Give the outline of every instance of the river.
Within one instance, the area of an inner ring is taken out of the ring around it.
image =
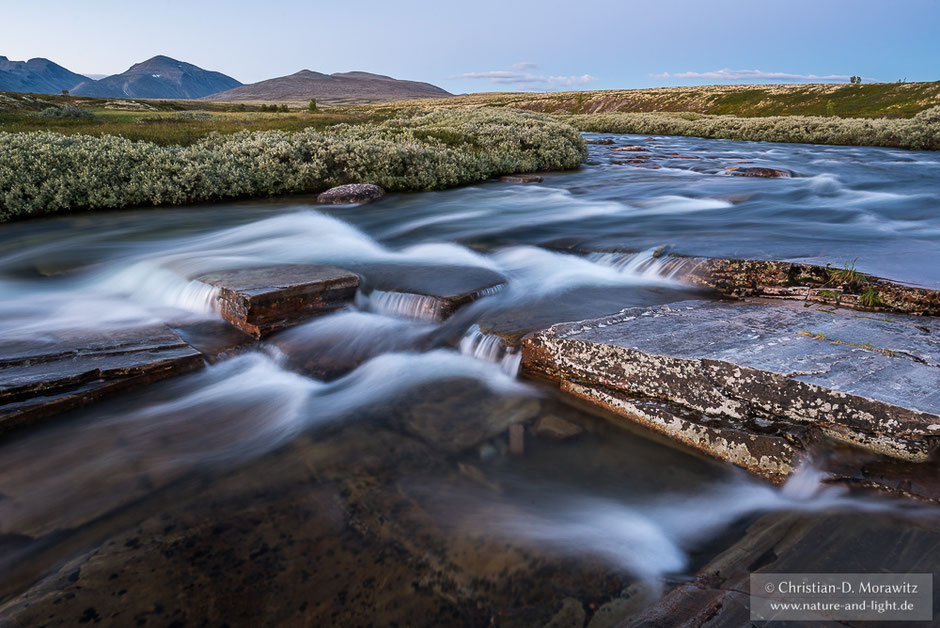
[[[365,289],[352,307],[277,334],[257,347],[191,374],[132,391],[5,437],[0,453],[0,617],[24,622],[88,611],[117,623],[137,618],[283,623],[480,623],[499,615],[498,623],[525,625],[546,620],[568,596],[599,606],[628,589],[648,600],[693,577],[699,567],[769,512],[803,521],[824,516],[867,539],[856,514],[915,555],[920,541],[909,530],[936,525],[936,511],[827,487],[811,466],[779,488],[568,403],[544,384],[519,379],[515,341],[523,334],[556,322],[610,314],[626,306],[669,303],[693,292],[670,276],[669,262],[653,253],[662,245],[679,254],[855,264],[860,271],[927,287],[940,288],[940,154],[889,149],[587,134],[588,138],[649,146],[656,158],[627,163],[634,155],[594,144],[581,171],[546,174],[542,183],[524,185],[495,181],[448,191],[396,195],[361,207],[322,207],[305,196],[192,207],[78,214],[0,226],[0,342],[37,341],[62,330],[98,332],[155,323],[178,325],[215,318],[214,293],[191,278],[207,272],[275,263],[328,263],[369,276],[372,269],[394,267],[406,274],[459,275],[462,268],[482,268],[504,275],[508,283],[442,323],[422,318],[414,301]],[[527,436],[524,455],[512,455],[503,433],[467,450],[451,446],[484,423],[557,416],[585,430],[577,439],[562,441]],[[754,165],[790,170],[791,178],[769,179],[728,176],[725,167]],[[297,370],[296,363],[311,359],[347,367],[318,378]],[[858,562],[836,551],[825,568],[857,572]],[[74,597],[76,582],[96,591]]]

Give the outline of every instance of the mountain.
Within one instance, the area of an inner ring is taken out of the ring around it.
[[[70,90],[80,83],[89,80],[85,76],[74,73],[44,58],[34,58],[27,61],[10,61],[4,56],[0,56],[0,91],[20,92],[29,93],[58,94],[63,90]]]
[[[312,98],[323,104],[386,102],[394,100],[422,98],[438,98],[452,96],[449,92],[428,83],[394,79],[387,76],[358,71],[354,72],[336,73],[329,75],[308,70],[302,70],[297,73],[239,87],[207,96],[202,100],[221,101],[290,101],[305,102]]]
[[[204,70],[192,64],[181,62],[165,56],[156,56],[148,60],[131,66],[126,72],[106,77],[97,81],[89,80],[78,85],[71,90],[71,94],[77,96],[112,98],[194,99],[240,86],[240,82],[222,73]]]

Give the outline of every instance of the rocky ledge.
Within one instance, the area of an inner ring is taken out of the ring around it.
[[[129,387],[149,383],[202,367],[204,363],[202,354],[182,340],[178,334],[161,324],[142,327],[109,330],[105,332],[67,331],[47,334],[37,339],[0,342],[0,432],[32,422],[91,402]]]
[[[255,337],[260,337],[297,324],[317,315],[335,310],[352,302],[360,281],[358,274],[330,266],[306,265],[274,265],[225,271],[204,275],[196,279],[217,289],[217,307],[222,317],[238,328]]]
[[[735,297],[761,297],[804,301],[871,311],[940,316],[940,292],[927,288],[912,286],[862,273],[851,266],[841,268],[786,261],[695,257],[662,253],[643,263],[639,253],[585,248],[575,245],[572,250],[584,252],[592,260],[617,267],[640,261],[637,270],[645,271],[650,263],[660,264],[662,274],[686,284],[712,289],[724,295]]]
[[[627,309],[612,317],[557,325],[524,339],[522,365],[524,372],[560,380],[564,390],[695,448],[779,482],[793,471],[816,442],[834,441],[912,463],[930,460],[940,435],[940,323],[902,316],[868,317],[848,311],[805,308],[796,304],[738,303],[691,300],[667,306]]]

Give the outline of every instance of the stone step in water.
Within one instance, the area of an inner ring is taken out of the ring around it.
[[[113,329],[106,332],[68,331],[44,334],[34,339],[0,341],[0,432],[20,426],[91,402],[124,389],[156,381],[200,368],[205,364],[202,354],[182,340],[178,334],[163,325],[152,325],[138,328]]]
[[[319,265],[273,265],[224,271],[204,275],[196,279],[217,289],[216,306],[222,317],[243,331],[255,337],[261,337],[347,305],[353,301],[360,280],[357,274],[336,267]]]
[[[460,308],[482,297],[496,293],[504,287],[506,280],[501,274],[484,268],[468,266],[420,266],[392,264],[370,265],[357,269],[363,276],[363,292],[367,295],[369,309],[378,313],[401,316],[420,320],[441,321],[451,316]]]
[[[692,300],[665,306],[629,308],[615,316],[557,325],[527,337],[523,344],[523,372],[562,380],[566,389],[627,418],[711,454],[775,479],[791,471],[799,454],[817,439],[835,440],[910,462],[928,461],[940,437],[940,322],[930,319],[883,315],[873,316],[845,310],[811,309],[798,304],[757,302],[739,303]],[[664,407],[649,406],[649,399],[667,403]]]

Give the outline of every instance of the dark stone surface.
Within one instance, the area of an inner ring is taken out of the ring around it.
[[[0,342],[0,431],[14,428],[87,403],[126,388],[155,381],[202,367],[204,362],[201,354],[187,344],[173,331],[162,325],[137,328],[113,329],[106,332],[68,331],[44,334],[36,339]]]
[[[295,325],[317,315],[335,310],[352,302],[359,284],[359,275],[336,267],[317,265],[276,265],[218,272],[201,276],[196,279],[217,288],[220,314],[228,321],[248,334],[258,337]]]
[[[730,174],[734,176],[773,178],[783,178],[790,177],[791,173],[785,170],[765,167],[749,167],[743,168],[737,167],[733,167],[727,169]]]
[[[363,204],[378,200],[385,196],[385,191],[379,186],[372,184],[347,184],[334,187],[322,193],[317,196],[317,202],[323,204]]]
[[[683,625],[736,628],[749,623],[749,578],[751,573],[933,573],[935,580],[940,574],[940,521],[935,512],[918,518],[903,520],[890,515],[868,514],[863,517],[853,514],[768,514],[751,524],[742,539],[716,557],[699,571],[695,581],[675,588],[660,601],[622,625],[633,627],[665,627]],[[873,622],[843,622],[842,625],[867,626]],[[784,626],[807,625],[799,622],[772,622]]]

